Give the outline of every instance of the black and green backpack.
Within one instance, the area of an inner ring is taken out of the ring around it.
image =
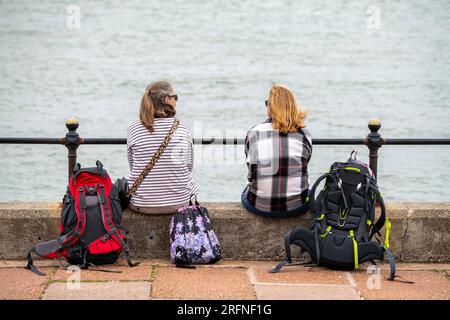
[[[313,264],[334,269],[349,270],[358,269],[359,265],[368,261],[383,260],[386,252],[390,265],[390,273],[388,280],[396,279],[394,258],[389,248],[389,240],[391,225],[386,215],[386,211],[382,195],[378,188],[375,176],[368,165],[356,159],[356,152],[352,152],[350,159],[346,162],[336,162],[332,164],[329,172],[319,177],[312,187],[309,195],[310,209],[313,222],[309,230],[304,228],[294,229],[285,236],[285,243],[286,259],[269,272],[276,273],[285,265],[292,265],[291,244],[298,245],[301,249],[301,255],[305,252],[309,253]],[[385,225],[386,229],[384,246],[375,236],[376,241],[371,241],[375,235],[381,236],[380,231]],[[318,185],[325,179],[325,184],[316,199],[315,195]],[[376,203],[380,203],[381,215],[376,219],[375,211]]]

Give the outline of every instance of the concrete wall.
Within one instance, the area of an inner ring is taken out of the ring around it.
[[[280,260],[284,255],[283,235],[294,227],[309,226],[309,214],[301,217],[286,219],[274,219],[262,218],[249,213],[238,203],[202,203],[209,209],[213,228],[217,234],[222,246],[224,258],[259,260]],[[387,212],[392,224],[391,247],[399,261],[410,262],[450,262],[450,203],[388,203]],[[61,203],[0,203],[0,259],[24,259],[29,249],[37,242],[58,237]],[[130,232],[129,239],[133,257],[144,258],[167,258],[169,254],[168,228],[170,219],[169,215],[143,215],[126,210],[123,222]]]

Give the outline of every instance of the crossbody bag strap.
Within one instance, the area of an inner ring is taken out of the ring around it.
[[[143,171],[135,181],[129,190],[127,194],[128,197],[132,196],[137,190],[145,178],[154,166],[162,154],[169,144],[173,136],[175,131],[179,125],[179,120],[175,119],[173,124],[160,146],[154,155],[146,166]]]

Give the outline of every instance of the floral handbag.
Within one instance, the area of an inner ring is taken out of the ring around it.
[[[200,206],[196,200],[194,206],[191,201],[189,206],[180,208],[172,217],[169,229],[170,237],[170,252],[171,262],[179,266],[187,266],[193,264],[213,264],[221,259],[221,247],[216,235],[212,229],[208,211],[205,207]]]

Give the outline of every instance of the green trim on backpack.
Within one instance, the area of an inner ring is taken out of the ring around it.
[[[362,171],[360,169],[352,167],[346,167],[343,169],[353,171],[360,173]]]
[[[386,216],[385,226],[386,230],[385,239],[385,243],[384,247],[387,251],[389,249],[390,245],[389,240],[391,228],[391,224],[388,218]]]
[[[359,267],[358,252],[358,245],[355,239],[354,235],[354,231],[352,230],[349,231],[350,237],[351,237],[353,241],[354,253],[354,261],[355,269],[356,271]]]
[[[329,233],[331,232],[332,226],[328,226],[325,232],[326,233],[321,234],[320,237],[323,238]]]

